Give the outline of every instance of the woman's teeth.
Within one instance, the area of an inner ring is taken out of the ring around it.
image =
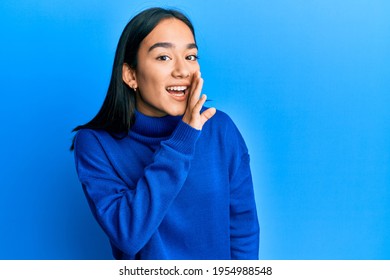
[[[187,86],[174,86],[172,87],[168,87],[167,90],[172,91],[183,91],[187,89]]]
[[[187,86],[173,86],[171,87],[167,87],[167,91],[169,91],[169,93],[175,96],[183,96],[185,93],[186,88],[187,90]]]

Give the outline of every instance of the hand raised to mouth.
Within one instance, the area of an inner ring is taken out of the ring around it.
[[[187,102],[187,106],[183,117],[183,121],[192,127],[198,130],[201,130],[203,126],[209,119],[213,117],[216,112],[216,108],[210,108],[201,113],[200,114],[201,109],[207,98],[208,97],[204,94],[200,97],[203,84],[203,80],[199,71],[193,75],[189,96]]]

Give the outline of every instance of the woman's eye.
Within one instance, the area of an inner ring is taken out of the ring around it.
[[[187,60],[194,61],[198,60],[200,58],[196,55],[189,55],[188,57],[187,55]]]
[[[157,57],[157,60],[166,61],[170,60],[170,57],[166,55],[162,55],[162,56]]]

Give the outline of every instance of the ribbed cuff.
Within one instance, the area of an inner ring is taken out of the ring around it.
[[[194,153],[195,149],[195,145],[201,133],[201,130],[198,130],[192,127],[181,120],[174,131],[169,139],[165,141],[165,144],[169,146],[182,153],[190,155]]]

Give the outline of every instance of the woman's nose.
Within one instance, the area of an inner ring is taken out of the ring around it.
[[[190,76],[190,71],[189,67],[185,61],[178,59],[175,62],[174,68],[172,72],[172,75],[176,78],[186,78]]]

